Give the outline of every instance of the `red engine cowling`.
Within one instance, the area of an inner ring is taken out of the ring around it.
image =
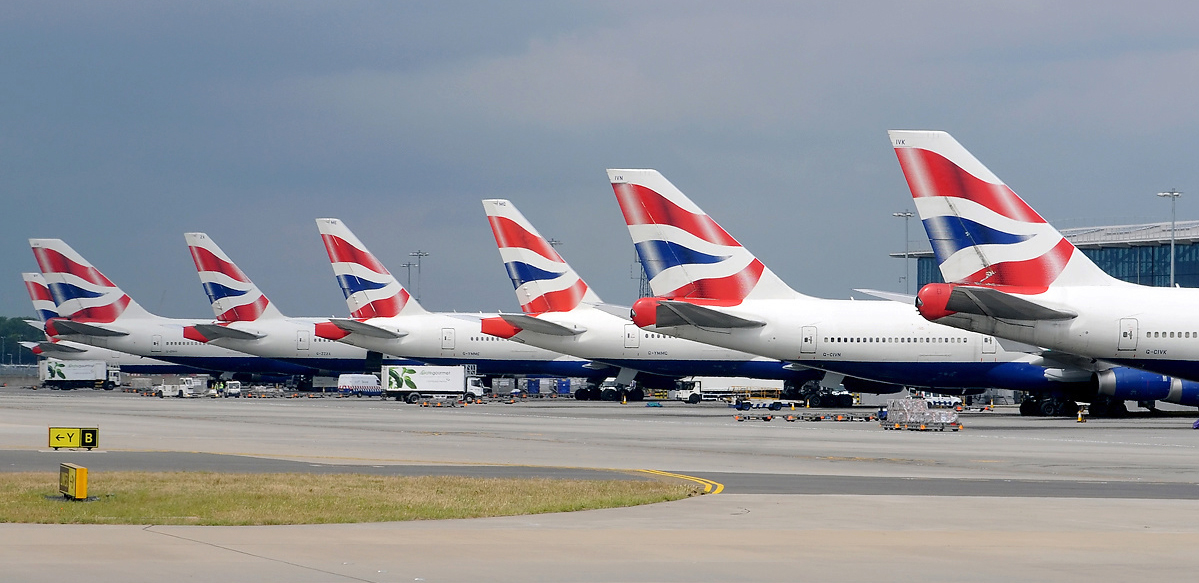
[[[630,315],[636,325],[641,328],[650,327],[656,325],[656,320],[657,308],[659,299],[651,297],[645,297],[637,300],[633,305]]]
[[[926,284],[917,294],[916,306],[920,314],[929,321],[934,321],[957,313],[946,308],[954,286],[950,284],[934,284]]]

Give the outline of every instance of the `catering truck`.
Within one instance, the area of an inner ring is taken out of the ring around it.
[[[483,396],[482,378],[466,375],[465,366],[445,366],[417,365],[411,366],[387,365],[382,368],[382,379],[384,379],[384,398],[392,398],[414,404],[428,397],[460,397],[465,398]]]
[[[40,385],[53,389],[66,390],[80,388],[89,388],[111,390],[120,383],[120,368],[115,366],[109,367],[105,361],[99,360],[63,360],[47,358],[40,361],[38,368]]]

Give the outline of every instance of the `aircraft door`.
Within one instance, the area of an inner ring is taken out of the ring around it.
[[[982,354],[996,354],[996,346],[997,342],[995,338],[990,336],[984,336],[982,340]]]
[[[801,328],[801,343],[800,352],[808,354],[815,353],[817,344],[817,328],[813,326],[805,326]]]
[[[310,344],[310,333],[305,330],[297,331],[296,342],[296,346],[297,350],[309,350]]]
[[[442,328],[442,342],[441,347],[445,350],[453,350],[455,347],[455,328]]]
[[[1134,318],[1122,318],[1119,323],[1120,336],[1118,342],[1118,350],[1122,351],[1135,350],[1137,345],[1138,331],[1138,320]]]
[[[162,335],[153,335],[151,338],[151,352],[155,353],[162,352]]]
[[[639,342],[641,333],[641,329],[634,324],[625,324],[624,348],[639,348]]]

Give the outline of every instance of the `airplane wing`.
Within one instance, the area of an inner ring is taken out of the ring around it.
[[[407,332],[392,330],[355,320],[347,319],[332,319],[329,321],[339,328],[349,333],[356,333],[371,337],[386,339],[397,339],[406,336]]]
[[[580,334],[586,331],[585,327],[575,325],[570,327],[531,316],[520,314],[499,314],[499,317],[509,324],[526,331],[556,336],[572,336]]]
[[[120,330],[109,328],[95,324],[90,324],[62,319],[51,320],[55,330],[60,334],[73,334],[98,337],[106,337],[127,336],[128,332]]]
[[[855,288],[854,291],[879,298],[885,300],[894,301],[910,305],[914,304],[916,296],[907,294],[870,289],[859,289]]]
[[[996,289],[977,287],[958,286],[953,288],[946,306],[946,310],[981,315],[997,319],[1014,320],[1067,320],[1077,317],[1077,313],[1049,308],[1036,303]]]
[[[254,340],[262,338],[263,334],[256,333],[215,324],[196,324],[192,326],[206,338],[211,339],[225,338],[237,340]]]

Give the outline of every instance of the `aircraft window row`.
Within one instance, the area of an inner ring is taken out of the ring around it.
[[[1199,338],[1199,332],[1146,332],[1146,338]]]
[[[824,337],[824,342],[829,343],[967,343],[968,339],[964,337],[853,337]]]
[[[180,342],[164,342],[165,345],[198,345],[202,343],[197,342],[185,341]]]
[[[664,338],[668,337],[667,335],[656,333],[645,333],[644,337],[648,339],[651,338]]]
[[[481,336],[473,337],[473,336],[469,338],[472,341],[486,341],[490,342],[495,341],[506,341],[509,339],[505,339],[491,336]]]

